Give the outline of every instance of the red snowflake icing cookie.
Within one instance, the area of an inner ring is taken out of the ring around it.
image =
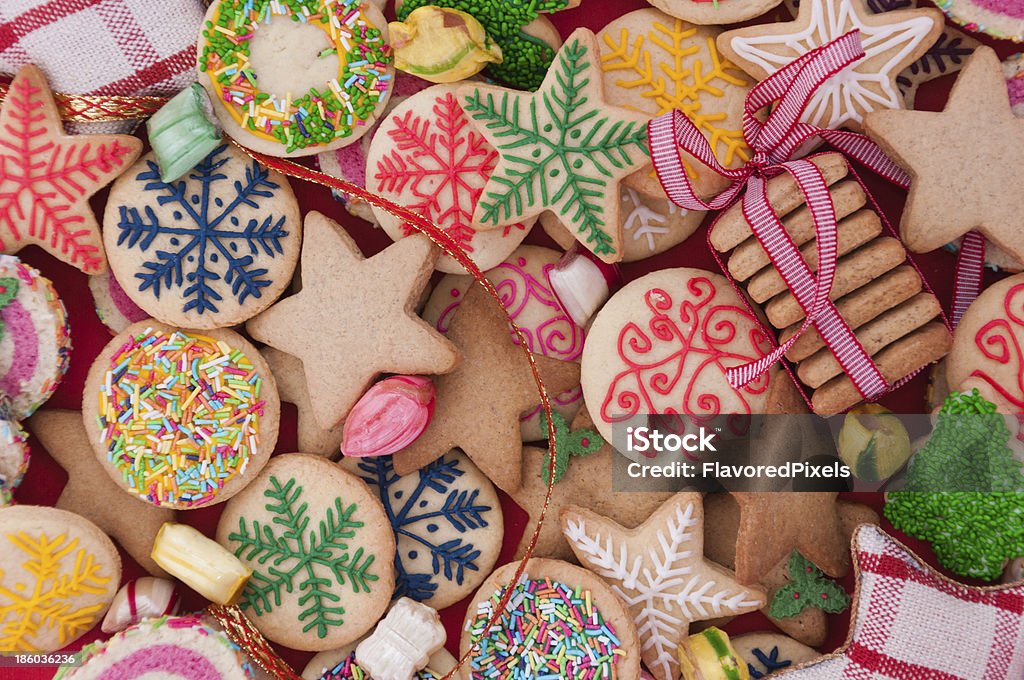
[[[489,231],[478,231],[472,221],[472,216],[485,185],[498,161],[498,153],[471,125],[455,95],[453,86],[436,85],[411,96],[391,112],[381,123],[371,143],[367,159],[367,188],[432,220],[469,254],[481,269],[489,269],[504,260],[526,236],[534,220]],[[386,232],[395,240],[409,234],[411,229],[385,211],[374,209],[375,215]],[[435,268],[448,273],[464,273],[463,268],[448,256],[442,256]]]
[[[768,397],[769,374],[738,390],[730,386],[724,370],[756,360],[770,349],[769,340],[723,276],[696,268],[663,269],[635,280],[616,293],[597,314],[588,332],[582,359],[582,384],[585,402],[603,438],[612,441],[612,424],[639,414],[662,413],[702,415],[761,413]]]

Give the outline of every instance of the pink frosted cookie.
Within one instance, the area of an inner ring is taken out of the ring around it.
[[[567,317],[559,305],[547,282],[546,272],[562,257],[559,252],[548,248],[523,244],[503,262],[485,273],[495,286],[505,306],[528,339],[531,350],[552,358],[578,362],[583,350],[584,330]],[[428,300],[421,317],[444,334],[447,330],[450,322],[472,280],[469,275],[448,275],[441,279]],[[582,394],[579,387],[553,396],[552,407],[570,423],[582,404]],[[523,416],[521,426],[523,441],[535,441],[548,437],[540,425],[540,407]]]
[[[18,421],[10,417],[7,408],[0,403],[0,507],[11,504],[13,492],[21,482],[29,464],[29,450],[25,433]]]
[[[110,270],[100,275],[89,277],[89,285],[98,317],[114,334],[119,333],[133,323],[149,318],[149,315],[135,304],[123,289]]]
[[[383,119],[371,142],[366,163],[367,188],[430,219],[447,233],[484,270],[494,267],[510,255],[526,236],[535,219],[488,231],[477,231],[471,219],[485,186],[498,162],[498,153],[471,124],[455,95],[455,86],[435,85],[408,98]],[[375,208],[374,213],[382,227],[394,241],[407,235],[411,230],[403,222],[380,209]],[[447,273],[465,273],[463,267],[445,254],[437,261],[436,268]]]
[[[985,33],[994,37],[1019,42],[1024,41],[1024,0],[936,0],[936,5],[941,9],[956,23],[962,26],[968,31]]]
[[[206,625],[196,616],[148,619],[119,633],[107,641],[90,644],[83,648],[81,666],[63,665],[53,680],[144,680],[150,678],[160,678],[164,680],[251,680],[254,676],[253,668],[238,646],[222,632]]]
[[[12,256],[0,256],[0,400],[9,402],[11,416],[20,420],[28,417],[54,392],[68,367],[71,348],[70,332],[64,307],[51,282],[34,269]]]
[[[582,357],[582,386],[586,405],[601,435],[611,443],[613,424],[640,414],[670,413],[700,415],[762,413],[768,399],[769,373],[743,388],[734,390],[726,378],[725,369],[755,360],[770,350],[770,342],[733,288],[723,276],[700,269],[682,268],[660,270],[633,281],[617,292],[593,318]]]

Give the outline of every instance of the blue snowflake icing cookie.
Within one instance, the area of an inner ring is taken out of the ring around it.
[[[391,456],[343,459],[342,466],[362,478],[380,497],[396,538],[395,574],[396,580],[395,598],[406,596],[442,610],[474,591],[492,571],[500,550],[504,532],[503,516],[498,497],[492,484],[460,450],[454,450],[411,475],[399,476],[393,471]]]
[[[785,635],[768,632],[755,632],[732,637],[732,644],[738,656],[746,661],[750,677],[756,679],[773,677],[780,671],[794,667],[820,656],[817,651]]]
[[[263,166],[232,145],[224,143],[178,181],[162,182],[154,155],[148,153],[122,175],[112,187],[104,218],[104,242],[112,271],[131,299],[146,312],[162,322],[188,328],[205,329],[237,325],[269,307],[289,286],[300,253],[301,223],[298,204],[285,176]]]

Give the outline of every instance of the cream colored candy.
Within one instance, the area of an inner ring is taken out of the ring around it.
[[[431,655],[443,646],[446,640],[446,632],[435,609],[404,597],[399,599],[371,635],[361,642],[356,649],[356,661],[376,680],[411,680],[416,672],[427,665]]]

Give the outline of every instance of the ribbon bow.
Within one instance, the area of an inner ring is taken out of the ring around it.
[[[841,130],[822,129],[799,120],[816,89],[824,82],[865,55],[856,29],[806,54],[755,86],[746,97],[743,118],[743,136],[754,155],[744,166],[733,169],[722,167],[705,137],[689,118],[678,109],[653,119],[648,125],[649,144],[655,171],[670,201],[690,210],[723,210],[738,200],[742,192],[742,210],[755,235],[806,315],[800,328],[789,339],[755,362],[727,369],[727,378],[734,388],[744,387],[769,370],[813,324],[863,397],[870,400],[891,388],[829,298],[837,262],[836,215],[827,184],[818,168],[808,160],[790,160],[812,139],[819,138],[897,185],[908,187],[911,179],[865,135]],[[766,180],[785,172],[791,174],[804,197],[814,225],[818,265],[817,276],[813,275],[767,199]],[[696,195],[679,151],[687,152],[714,172],[730,180],[728,188],[707,203]],[[777,102],[764,124],[755,114]]]

